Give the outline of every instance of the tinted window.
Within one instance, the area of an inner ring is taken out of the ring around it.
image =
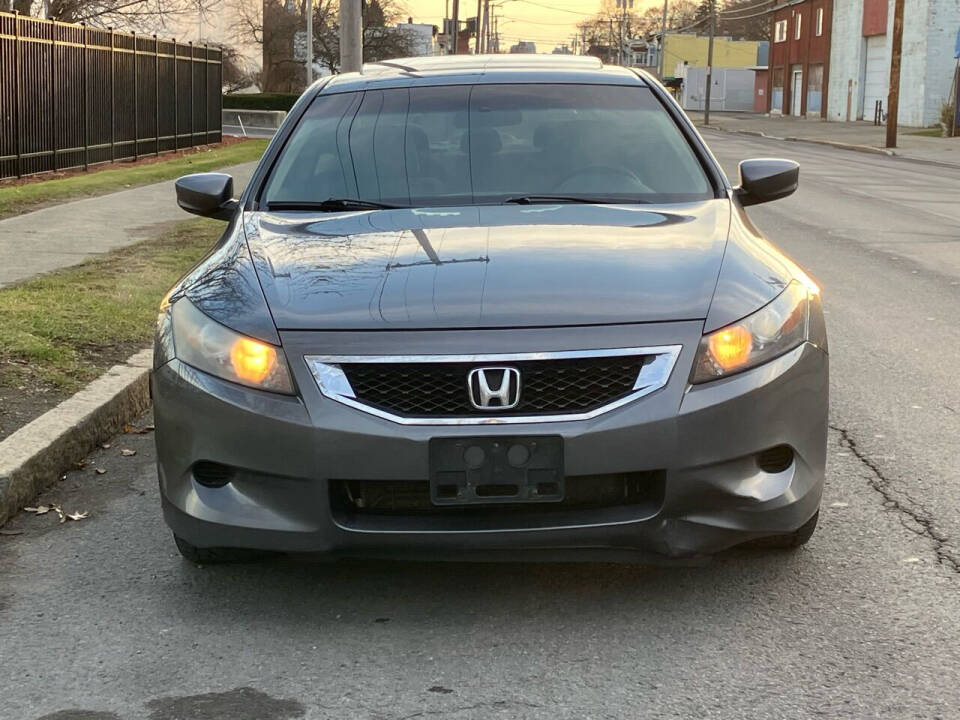
[[[501,202],[510,196],[556,194],[629,202],[679,202],[712,197],[711,186],[686,140],[648,88],[592,85],[479,85],[380,90],[317,97],[293,133],[267,183],[263,199],[269,202],[307,202],[346,197],[402,205],[419,206]]]

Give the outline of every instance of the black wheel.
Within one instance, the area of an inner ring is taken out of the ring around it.
[[[745,546],[750,548],[773,549],[782,549],[786,550],[798,548],[806,544],[812,537],[817,526],[819,515],[819,510],[803,525],[792,533],[761,538],[748,542]]]
[[[260,551],[236,548],[198,548],[179,536],[174,535],[176,545],[181,555],[190,562],[202,565],[257,561],[272,554]]]

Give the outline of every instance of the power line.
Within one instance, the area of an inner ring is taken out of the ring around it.
[[[533,0],[515,0],[518,2],[522,2],[522,3],[536,6],[550,10],[570,13],[577,15],[590,17],[596,15],[596,13],[589,13],[561,8],[536,2]]]
[[[718,16],[733,13],[748,12],[753,10],[771,4],[777,0],[765,0],[757,4],[746,7],[742,7],[717,11]]]

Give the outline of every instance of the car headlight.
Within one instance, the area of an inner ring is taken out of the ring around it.
[[[826,340],[819,300],[819,291],[812,282],[801,282],[794,280],[775,298],[759,310],[737,322],[705,335],[701,339],[690,382],[697,384],[724,377],[758,366],[786,353],[809,340],[826,350]]]
[[[282,349],[235,332],[209,318],[185,298],[180,298],[169,309],[173,333],[173,350],[175,357],[190,366],[223,379],[258,389],[288,394],[294,393],[290,372]]]

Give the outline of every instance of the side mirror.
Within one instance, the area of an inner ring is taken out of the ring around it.
[[[239,204],[233,197],[233,180],[231,176],[223,173],[198,173],[181,177],[175,181],[176,194],[179,207],[188,212],[201,216],[230,221]]]
[[[781,199],[793,194],[798,187],[799,165],[794,161],[779,159],[762,158],[746,160],[739,164],[740,184],[735,190],[742,206],[749,206]]]

